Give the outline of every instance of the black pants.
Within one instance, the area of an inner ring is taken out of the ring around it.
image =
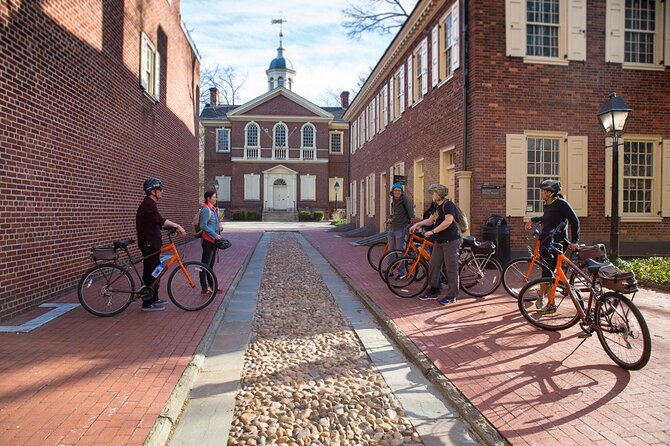
[[[202,239],[202,257],[201,262],[213,269],[214,262],[217,249],[215,244],[211,242]],[[200,273],[200,283],[203,290],[214,286],[213,282],[213,278],[204,272],[204,271]]]
[[[152,285],[155,279],[152,275],[152,273],[156,267],[160,264],[160,255],[155,255],[148,258],[143,261],[143,272],[142,279],[144,284],[150,286]],[[139,246],[143,256],[146,256],[160,251],[160,248],[155,248],[149,245]],[[158,300],[158,290],[159,286],[157,285],[155,289],[156,292],[154,297],[150,298],[149,300],[145,300],[143,295],[143,306],[147,306]]]

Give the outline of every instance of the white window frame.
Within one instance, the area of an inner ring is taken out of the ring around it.
[[[229,153],[231,146],[231,129],[227,128],[220,128],[216,130],[216,153]],[[222,136],[220,135],[225,135],[225,146],[222,142]]]
[[[245,148],[260,148],[260,127],[256,122],[252,121],[248,123],[247,123],[245,127]],[[256,128],[257,136],[256,134],[257,144],[253,145],[249,143],[249,141],[248,134],[249,130],[252,126]]]
[[[273,148],[283,148],[288,149],[288,126],[282,122],[277,122],[273,127]],[[278,145],[277,142],[277,130],[279,127],[283,127],[284,131],[285,145]]]
[[[252,174],[244,174],[244,201],[256,201],[260,200],[260,175],[251,173]]]
[[[344,154],[343,145],[343,140],[344,132],[340,131],[330,131],[329,134],[329,153],[332,154],[340,155]],[[335,151],[333,147],[333,138],[336,136],[340,137],[339,138],[339,146],[340,146],[338,151]]]
[[[357,182],[355,179],[350,185],[350,191],[351,211],[351,215],[356,217],[357,213],[358,206],[357,189]]]
[[[586,26],[587,0],[560,0],[559,11],[558,40],[558,57],[532,56],[527,55],[527,0],[505,0],[506,26],[506,51],[508,56],[515,57],[523,57],[525,63],[535,63],[559,65],[568,65],[570,60],[581,61],[586,61],[586,37],[587,31]]]
[[[140,84],[146,94],[158,102],[160,99],[160,55],[146,34],[142,32],[141,35],[140,62]]]
[[[306,123],[302,126],[301,131],[301,148],[312,149],[316,148],[316,127],[312,124],[310,123]],[[308,145],[305,144],[305,133],[309,127],[310,128],[312,129],[312,144],[308,146]]]
[[[215,176],[215,188],[217,192],[217,201],[222,202],[231,202],[231,176]]]
[[[365,194],[366,200],[365,205],[366,215],[369,217],[375,217],[376,186],[375,188],[376,179],[375,174],[371,173],[366,177],[365,184]]]

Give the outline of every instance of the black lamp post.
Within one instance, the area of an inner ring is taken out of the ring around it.
[[[612,149],[612,178],[611,217],[610,242],[610,256],[613,260],[619,257],[619,198],[618,200],[619,177],[618,137],[625,127],[628,117],[632,110],[624,101],[622,98],[616,96],[615,91],[609,94],[609,98],[602,106],[598,113],[598,117],[601,125],[606,134],[612,134],[613,142]]]
[[[335,198],[335,211],[337,211],[338,199],[338,194],[340,187],[340,185],[338,181],[337,180],[334,184]]]

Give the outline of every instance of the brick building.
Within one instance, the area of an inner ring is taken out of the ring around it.
[[[561,179],[565,195],[582,220],[582,242],[609,241],[611,190],[611,141],[601,128],[596,113],[614,90],[634,109],[620,141],[619,194],[621,253],[670,253],[670,32],[670,7],[666,1],[566,0],[420,0],[382,57],[343,117],[351,124],[351,219],[360,225],[371,224],[381,230],[388,211],[388,188],[394,175],[406,175],[417,209],[427,205],[429,198],[424,192],[429,184],[437,181],[449,186],[450,193],[470,217],[473,235],[480,236],[483,223],[492,213],[505,216],[511,230],[513,251],[522,251],[525,246],[523,222],[543,211],[537,184],[547,178]]]
[[[223,105],[218,103],[218,91],[211,89],[211,100],[201,112],[200,121],[204,129],[205,171],[205,188],[216,188],[220,207],[228,208],[228,216],[237,211],[254,211],[266,218],[295,218],[298,210],[322,210],[327,212],[343,206],[348,184],[349,135],[348,124],[341,118],[348,105],[348,92],[341,93],[341,107],[319,107],[293,92],[295,71],[290,61],[284,57],[280,33],[280,42],[276,58],[272,60],[266,73],[268,80],[268,91],[243,105]]]
[[[135,237],[135,211],[143,198],[142,181],[149,177],[161,177],[166,185],[165,199],[159,205],[164,214],[185,226],[198,202],[198,151],[197,130],[199,86],[199,57],[181,21],[178,0],[128,0],[124,2],[91,2],[84,0],[64,0],[56,2],[0,2],[0,285],[0,317],[6,317],[33,306],[75,285],[90,261],[86,252],[93,245],[105,245],[116,239]]]

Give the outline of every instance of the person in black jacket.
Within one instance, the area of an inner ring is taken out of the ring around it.
[[[525,228],[530,229],[533,223],[539,223],[543,226],[539,237],[542,241],[541,254],[545,264],[542,265],[542,277],[552,277],[556,264],[556,258],[547,248],[550,241],[548,234],[567,220],[570,227],[570,238],[568,238],[567,227],[554,235],[554,241],[562,244],[572,251],[578,250],[579,231],[580,227],[579,220],[571,206],[560,193],[562,184],[557,180],[548,179],[540,183],[541,197],[545,203],[542,217],[533,217],[526,223]],[[550,313],[557,310],[554,308],[543,306],[543,299],[536,300],[536,305],[540,313]],[[547,289],[541,289],[541,294],[545,293]]]

